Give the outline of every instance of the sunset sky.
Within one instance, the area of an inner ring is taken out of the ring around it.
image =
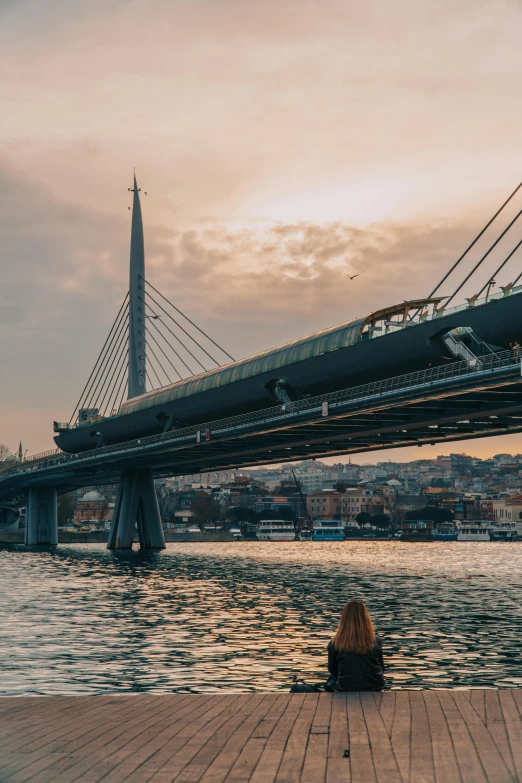
[[[3,66],[0,84],[0,266],[0,441],[16,448],[20,437],[31,454],[52,447],[52,420],[68,420],[127,288],[132,168],[148,196],[143,198],[148,277],[237,358],[410,297],[425,296],[522,177],[521,4],[513,0],[472,1],[354,0],[88,0],[5,0],[0,6],[0,38]],[[522,435],[458,444],[371,454],[356,461],[424,457],[452,450],[481,455],[522,451]],[[503,245],[477,284],[461,293],[470,296],[521,235]],[[521,256],[506,269],[502,283],[513,279],[521,268]],[[522,207],[521,197],[503,221]],[[350,282],[342,271],[360,275]]]

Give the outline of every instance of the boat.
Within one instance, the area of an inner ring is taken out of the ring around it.
[[[87,421],[81,409],[75,424],[54,422],[55,442],[64,452],[77,453],[101,446],[131,441],[177,428],[234,415],[249,413],[363,384],[454,362],[467,362],[470,367],[480,362],[477,352],[505,349],[522,334],[522,286],[506,286],[501,292],[451,308],[444,307],[444,297],[422,298],[401,302],[229,364],[215,368],[126,400],[112,416],[103,417],[97,409],[88,409],[89,417]]]
[[[299,531],[298,535],[298,539],[301,541],[311,541],[312,539],[312,531],[308,529],[303,529]]]
[[[187,533],[201,533],[201,529],[198,526],[194,525],[190,525],[187,530]]]
[[[345,541],[344,522],[340,519],[330,518],[328,519],[317,519],[313,521],[312,541]]]
[[[432,520],[409,520],[404,522],[403,522],[401,530],[401,541],[420,542],[434,541],[433,524]]]
[[[234,536],[235,539],[242,539],[243,537],[240,528],[236,527],[230,527],[228,531],[230,533]]]
[[[444,523],[435,528],[434,535],[434,541],[453,541],[457,540],[457,530],[455,525],[451,523]]]
[[[516,522],[512,521],[497,521],[489,527],[490,539],[493,541],[507,541],[509,542],[518,540],[518,536]]]
[[[489,531],[487,526],[477,522],[460,524],[457,529],[457,540],[463,542],[477,541],[488,542],[491,540]]]
[[[293,523],[287,520],[279,519],[273,519],[271,520],[260,520],[257,526],[257,539],[267,541],[292,541],[296,539],[296,531]]]

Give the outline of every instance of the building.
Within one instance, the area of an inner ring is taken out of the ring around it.
[[[512,521],[516,522],[518,536],[522,537],[522,495],[518,494],[505,498],[494,500],[492,501],[493,511],[493,517],[495,522],[501,522]]]
[[[113,510],[114,504],[109,502],[101,493],[95,490],[91,490],[82,496],[78,501],[75,508],[73,521],[75,526],[84,527],[89,527],[93,530],[103,530],[109,528]]]
[[[306,503],[308,513],[311,518],[315,519],[320,516],[333,517],[339,518],[342,513],[342,501],[345,495],[341,493],[332,491],[326,491],[309,494],[307,498]]]
[[[367,485],[361,484],[354,489],[349,489],[341,496],[342,500],[341,513],[346,522],[355,522],[356,518],[359,513],[368,513],[372,515],[385,513],[389,510],[382,487],[378,488]]]

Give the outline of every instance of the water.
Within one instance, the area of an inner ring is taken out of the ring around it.
[[[287,690],[294,672],[313,682],[326,679],[325,650],[346,599],[364,598],[384,641],[387,688],[477,687],[516,687],[522,685],[522,544],[355,542],[170,544],[163,553],[115,555],[100,545],[72,545],[55,550],[25,551],[21,548],[0,549],[0,612],[2,616],[0,694],[93,694],[113,691],[194,692],[269,690]]]

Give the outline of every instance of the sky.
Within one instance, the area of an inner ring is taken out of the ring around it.
[[[52,447],[52,420],[68,420],[128,286],[129,210],[133,166],[142,187],[148,278],[234,356],[244,356],[407,298],[426,295],[520,180],[522,100],[520,89],[522,6],[514,0],[365,1],[339,0],[67,0],[1,0],[0,43],[4,67],[0,77],[0,268],[0,441],[16,448],[21,437],[30,454]],[[447,449],[485,456],[505,451],[522,452],[522,435],[453,444]],[[431,447],[368,454],[367,461],[429,457]],[[515,258],[500,282],[508,282],[521,261]],[[512,247],[498,247],[499,260]],[[342,272],[360,275],[351,282]]]

